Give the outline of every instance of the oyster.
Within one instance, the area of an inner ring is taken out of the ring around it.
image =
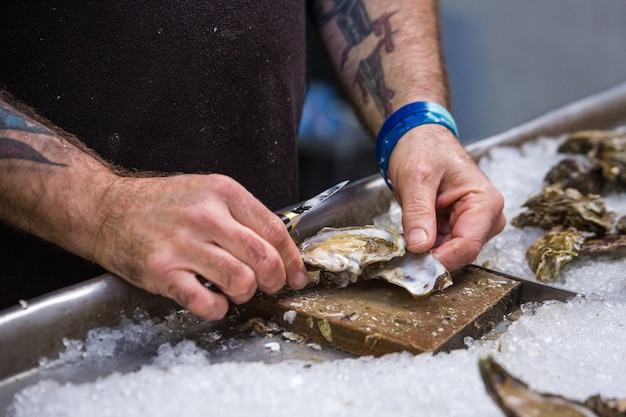
[[[621,216],[617,221],[615,227],[618,233],[622,234],[626,234],[626,216]]]
[[[544,179],[547,184],[556,185],[563,189],[570,188],[576,189],[582,193],[587,194],[591,193],[598,194],[602,192],[604,185],[601,169],[594,165],[589,164],[577,159],[564,159],[551,168],[551,169],[546,175]]]
[[[626,135],[623,132],[607,130],[581,130],[568,134],[565,141],[559,146],[558,151],[560,153],[573,154],[582,154],[594,157],[602,143],[614,140],[626,139]]]
[[[555,226],[574,227],[579,230],[604,234],[612,229],[615,216],[613,212],[607,211],[603,200],[597,195],[593,194],[583,195],[577,189],[569,188],[564,190],[557,186],[546,186],[539,195],[530,198],[523,206],[528,209],[512,219],[511,223],[517,227],[534,226],[546,229],[550,229]]]
[[[586,239],[581,251],[587,253],[599,253],[616,251],[620,248],[626,247],[626,216],[622,216],[617,221],[615,225],[615,232],[603,235],[594,236]]]
[[[423,296],[451,285],[452,281],[449,272],[431,254],[405,255],[405,239],[393,229],[383,229],[370,225],[361,227],[323,228],[315,235],[304,240],[300,245],[301,254],[307,268],[320,271],[320,278],[329,280],[341,287],[354,283],[361,277],[365,279],[381,278],[404,288],[416,297]]]
[[[583,131],[575,132],[569,135],[566,140],[559,148],[559,152],[573,154],[582,154],[589,158],[593,165],[589,170],[589,178],[593,180],[593,187],[602,187],[606,193],[614,190],[621,191],[626,189],[626,133],[617,131],[599,131]],[[579,174],[573,173],[574,177]],[[581,181],[579,184],[584,185]]]
[[[581,252],[586,253],[599,253],[610,252],[615,251],[620,248],[626,247],[626,234],[619,233],[621,234],[608,234],[603,236],[586,239],[581,249]]]
[[[530,267],[533,271],[537,280],[548,282],[556,281],[563,267],[577,257],[585,241],[585,235],[573,227],[563,230],[558,228],[552,229],[547,235],[536,240],[528,249],[526,253],[526,258]]]
[[[479,368],[481,376],[488,394],[503,412],[509,417],[543,416],[548,417],[597,417],[626,416],[626,401],[622,400],[604,399],[599,396],[593,396],[582,403],[556,395],[541,393],[532,390],[527,384],[512,376],[490,356],[486,356],[479,359]]]

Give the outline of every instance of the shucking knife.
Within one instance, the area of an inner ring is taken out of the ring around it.
[[[349,180],[345,180],[331,187],[317,195],[307,200],[298,206],[288,211],[277,213],[284,223],[288,231],[291,231],[301,219],[301,215],[307,212],[327,199],[349,183]]]

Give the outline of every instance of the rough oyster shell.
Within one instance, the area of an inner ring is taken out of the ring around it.
[[[602,193],[605,183],[601,168],[595,165],[591,165],[580,160],[572,159],[564,159],[551,168],[544,179],[547,184],[554,185],[558,185],[561,189],[574,188],[584,194],[598,194]]]
[[[571,186],[578,188],[576,183],[586,188],[591,185],[595,188],[599,188],[605,193],[613,190],[620,191],[626,189],[626,133],[618,131],[599,131],[582,131],[571,133],[557,151],[561,153],[585,155],[593,165],[585,175],[589,177],[591,184],[586,185],[581,181],[572,180]],[[579,175],[573,172],[574,176]]]
[[[546,282],[552,282],[557,280],[563,267],[577,257],[585,240],[584,234],[572,227],[562,230],[557,227],[551,230],[547,235],[536,240],[528,249],[526,253],[526,257],[530,267],[535,273],[536,279]]]
[[[451,275],[431,254],[406,254],[404,238],[393,229],[383,229],[370,225],[361,227],[324,228],[315,235],[304,240],[300,245],[303,260],[309,269],[319,270],[321,278],[329,280],[342,287],[357,281],[360,276],[366,279],[381,278],[404,288],[416,297],[424,296],[434,291],[443,289],[452,284]]]
[[[590,417],[601,417],[624,416],[626,412],[626,400],[612,399],[605,399],[599,396],[590,397],[583,403],[560,396],[538,392],[531,389],[527,384],[511,375],[489,355],[479,359],[479,370],[487,392],[492,399],[508,417],[532,417],[536,416],[555,417],[569,416]]]
[[[540,195],[532,197],[523,205],[528,209],[512,219],[511,223],[518,228],[529,226],[534,226],[550,230],[553,226],[574,227],[578,230],[605,234],[612,229],[615,218],[615,213],[606,210],[604,201],[597,195],[593,194],[583,195],[577,189],[569,188],[564,190],[557,186],[545,186]]]

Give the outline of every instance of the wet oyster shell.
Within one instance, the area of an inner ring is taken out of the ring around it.
[[[368,279],[380,278],[404,288],[415,297],[424,297],[435,291],[442,290],[452,284],[451,276],[444,266],[430,253],[416,254],[406,253],[404,238],[393,229],[383,229],[373,226],[363,227],[325,228],[315,235],[303,241],[300,246],[302,257],[309,270],[314,269],[319,270],[319,279],[333,282],[340,287],[344,287],[351,283],[355,283],[359,278]]]
[[[577,257],[585,241],[585,235],[573,227],[563,230],[556,228],[550,231],[547,235],[536,240],[528,249],[526,253],[526,258],[530,267],[533,271],[537,280],[548,282],[553,282],[557,280],[563,267]]]
[[[388,262],[382,265],[374,265],[370,266],[365,269],[365,279],[380,278],[404,288],[417,298],[427,296],[433,292],[437,291],[441,291],[452,285],[453,281],[451,275],[443,265],[431,254],[426,252],[418,254],[407,252],[404,256],[395,258]]]
[[[323,228],[315,235],[304,240],[300,245],[300,251],[306,267],[323,270],[332,274],[324,274],[339,286],[344,287],[351,283],[355,283],[368,265],[381,262],[386,262],[405,253],[405,241],[395,230],[377,228],[371,225],[361,227]]]

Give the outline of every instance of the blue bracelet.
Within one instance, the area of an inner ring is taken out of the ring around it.
[[[458,137],[458,132],[456,124],[451,114],[441,105],[431,102],[415,102],[406,105],[394,112],[383,124],[378,134],[376,141],[376,154],[382,176],[391,190],[392,186],[387,176],[388,165],[390,156],[397,143],[404,134],[411,129],[419,125],[431,123],[443,125],[450,130]]]

